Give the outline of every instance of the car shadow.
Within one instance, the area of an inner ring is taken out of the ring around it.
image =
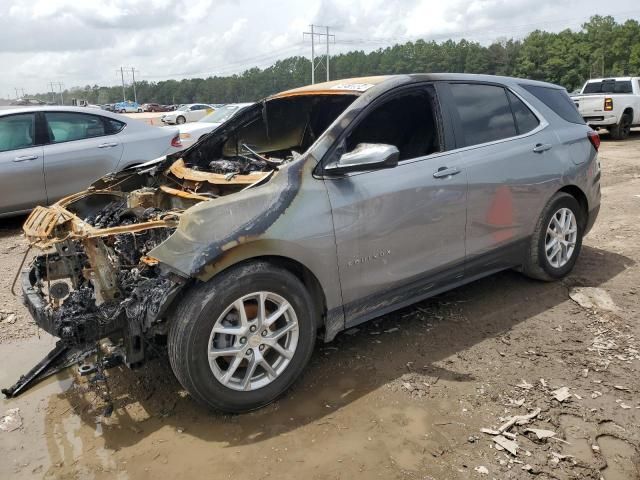
[[[0,238],[6,238],[4,237],[14,236],[22,231],[22,226],[27,219],[27,215],[20,215],[16,216],[4,218],[0,218]],[[26,241],[25,244],[26,247]]]
[[[321,419],[377,389],[398,380],[404,373],[417,372],[434,380],[443,379],[460,382],[476,380],[467,372],[447,369],[449,356],[462,353],[477,343],[493,338],[508,339],[510,330],[516,325],[568,300],[568,289],[575,285],[596,286],[606,282],[635,263],[626,256],[585,245],[573,273],[561,282],[549,283],[533,281],[514,271],[507,271],[488,277],[364,324],[355,331],[341,334],[330,344],[318,343],[311,362],[303,375],[281,399],[268,407],[243,415],[229,415],[211,412],[191,399],[173,376],[166,357],[157,358],[138,370],[119,368],[110,371],[110,387],[115,409],[111,418],[99,428],[96,422],[103,408],[95,393],[81,384],[59,395],[90,429],[100,428],[105,448],[115,450],[136,444],[146,436],[166,426],[207,441],[222,442],[228,446],[249,444],[283,434]],[[64,416],[53,412],[47,422],[52,432],[64,421]]]

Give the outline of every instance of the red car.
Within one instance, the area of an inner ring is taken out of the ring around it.
[[[142,105],[142,107],[143,111],[148,112],[164,112],[168,110],[162,105],[155,103],[147,103]]]

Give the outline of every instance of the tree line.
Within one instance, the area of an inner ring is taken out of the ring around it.
[[[567,29],[557,33],[535,30],[521,40],[503,39],[486,46],[467,40],[438,42],[421,40],[399,44],[369,52],[353,51],[333,56],[330,63],[330,78],[336,79],[371,75],[436,72],[479,73],[522,77],[546,81],[561,85],[571,91],[580,87],[587,78],[607,76],[640,75],[640,23],[632,19],[618,24],[612,16],[594,16],[577,31]],[[296,56],[277,61],[267,68],[251,68],[237,75],[152,82],[144,80],[135,83],[138,101],[171,104],[202,102],[221,103],[253,101],[277,92],[310,83],[311,63],[307,58]],[[72,98],[84,99],[97,104],[114,103],[122,100],[122,86],[105,87],[88,85],[64,91],[65,104]],[[50,94],[37,94],[36,99],[50,100]],[[127,87],[128,100],[133,98],[132,88]],[[321,70],[318,78],[325,78]]]

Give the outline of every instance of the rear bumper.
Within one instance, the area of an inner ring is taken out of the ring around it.
[[[604,126],[602,127],[610,126],[615,124],[619,121],[616,116],[611,114],[603,114],[596,113],[592,114],[582,115],[586,123],[591,126]]]

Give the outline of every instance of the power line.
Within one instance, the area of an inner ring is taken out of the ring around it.
[[[325,37],[326,43],[326,53],[324,63],[326,71],[326,79],[328,82],[330,77],[329,68],[329,57],[330,59],[329,45],[331,39],[335,44],[335,35],[329,33],[330,26],[322,26],[310,24],[310,32],[303,32],[303,40],[307,34],[311,39],[311,83],[315,84],[315,70],[323,63],[322,56],[316,64],[315,49],[315,42],[316,36],[321,37]],[[325,29],[326,33],[321,33],[315,30],[316,28],[321,29]]]
[[[301,41],[292,45],[263,54],[245,58],[216,66],[209,67],[211,70],[204,72],[190,72],[170,73],[159,75],[144,75],[145,78],[156,78],[179,77],[183,77],[201,75],[216,75],[225,71],[241,69],[245,66],[255,66],[255,64],[249,64],[249,62],[253,62],[259,60],[268,60],[280,56],[286,52],[288,52],[301,49],[303,45]]]

